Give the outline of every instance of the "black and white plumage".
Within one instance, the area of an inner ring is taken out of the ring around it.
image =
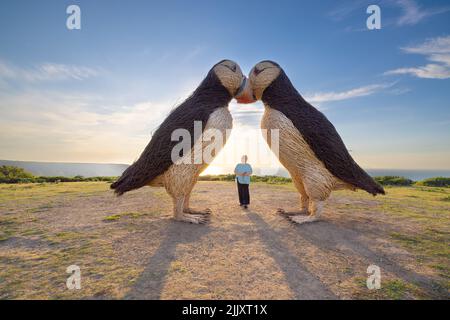
[[[300,223],[314,221],[319,214],[324,200],[328,198],[332,190],[341,189],[353,189],[360,188],[374,195],[379,194],[384,194],[383,188],[372,179],[352,158],[332,123],[324,115],[305,100],[296,90],[285,73],[278,64],[271,61],[262,61],[253,68],[249,76],[250,84],[256,99],[262,99],[266,109],[261,125],[264,130],[280,129],[279,154],[280,161],[290,173],[297,188],[302,196],[301,209],[310,213],[310,217],[291,216],[292,220]]]
[[[171,140],[172,133],[178,129],[185,129],[190,133],[192,149],[195,144],[200,144],[200,151],[208,144],[194,135],[194,123],[199,120],[202,125],[202,130],[215,129],[222,131],[224,140],[227,136],[224,131],[232,129],[232,119],[228,107],[229,102],[240,90],[245,78],[242,73],[240,68],[235,62],[228,60],[223,60],[212,67],[205,78],[191,96],[171,112],[159,127],[137,161],[133,163],[111,187],[118,195],[147,185],[156,186],[164,186],[174,201],[174,212],[176,219],[196,223],[201,223],[206,221],[205,213],[210,211],[198,212],[189,208],[189,196],[197,180],[199,174],[209,165],[205,162],[188,164],[182,163],[172,163],[172,150],[180,142]]]

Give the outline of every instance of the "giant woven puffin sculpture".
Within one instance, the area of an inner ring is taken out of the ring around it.
[[[300,212],[288,212],[278,208],[278,212],[287,215],[294,223],[303,223],[315,221],[319,218],[325,201],[333,190],[344,189],[362,189],[373,195],[384,194],[384,190],[354,161],[336,130],[329,120],[319,111],[301,97],[279,65],[271,61],[261,61],[251,71],[249,77],[250,86],[253,91],[253,99],[262,100],[265,106],[265,111],[261,123],[261,128],[268,130],[267,141],[271,147],[270,130],[279,129],[279,159],[281,163],[289,172],[296,188],[301,195]]]
[[[209,164],[203,161],[203,157],[198,158],[195,152],[188,152],[175,162],[173,162],[172,151],[180,141],[172,141],[172,133],[178,129],[185,129],[190,133],[192,150],[200,150],[200,156],[210,143],[195,135],[195,122],[201,121],[202,133],[209,129],[220,130],[224,140],[221,145],[223,146],[227,137],[226,130],[232,128],[232,118],[227,106],[233,97],[237,97],[248,90],[248,85],[240,68],[235,62],[228,60],[223,60],[212,67],[208,74],[191,96],[171,112],[154,134],[151,140],[137,161],[133,163],[111,187],[118,195],[147,185],[164,187],[173,200],[173,208],[175,220],[199,224],[207,222],[210,212],[209,208],[203,211],[192,210],[189,206],[189,197],[199,175]]]

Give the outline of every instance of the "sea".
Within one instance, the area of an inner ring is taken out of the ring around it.
[[[400,176],[411,179],[411,180],[416,181],[424,180],[424,179],[436,177],[450,177],[450,170],[434,170],[412,169],[367,169],[366,171],[372,176]]]
[[[372,176],[399,176],[407,178],[416,181],[424,180],[424,179],[436,177],[450,177],[450,170],[439,170],[417,169],[364,169]],[[274,172],[269,175],[274,175],[278,176],[289,177],[289,173],[284,168],[280,168]],[[268,173],[268,171],[261,168],[257,168],[253,170],[255,174],[260,175],[264,175],[264,173]]]
[[[377,176],[399,176],[407,178],[416,181],[425,180],[423,179],[438,177],[450,177],[450,169],[440,169],[442,170],[434,169],[369,169],[365,168],[364,170],[374,177]],[[263,176],[268,175],[286,177],[290,177],[289,173],[285,168],[277,166],[271,167],[259,167],[253,166],[253,174],[256,175]],[[234,167],[228,166],[216,166],[212,165],[207,168],[203,174],[210,174],[214,175],[221,174],[229,174],[234,172]]]
[[[450,177],[450,170],[446,170],[412,169],[363,169],[373,177],[382,176],[397,176],[404,177],[410,179],[414,181],[418,181],[430,178],[441,177]],[[266,175],[270,175],[284,177],[289,177],[289,174],[286,169],[277,167],[278,168],[271,168],[257,167],[253,169],[253,174],[262,176]],[[225,168],[216,168],[216,170],[206,170],[205,174],[225,174],[234,172],[232,168]]]

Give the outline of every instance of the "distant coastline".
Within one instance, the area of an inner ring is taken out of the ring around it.
[[[37,176],[64,176],[71,177],[79,175],[86,177],[105,176],[120,176],[129,165],[125,164],[80,163],[50,162],[26,161],[0,160],[0,165],[15,166],[21,167]],[[365,169],[372,176],[401,176],[416,181],[434,177],[450,177],[450,169],[445,169],[439,170],[435,169],[431,170],[423,169]],[[256,167],[253,174],[260,175],[274,175],[284,177],[289,177],[288,172],[283,168],[272,170]],[[221,168],[220,172],[215,169],[213,174],[225,174],[233,172],[232,168]]]
[[[367,169],[367,172],[372,176],[399,176],[407,178],[416,181],[424,180],[424,179],[436,177],[450,177],[450,170],[437,170],[415,169]]]
[[[15,166],[20,167],[31,173],[35,176],[63,176],[68,177],[81,176],[85,177],[108,176],[120,176],[122,173],[129,165],[125,164],[112,164],[90,163],[76,163],[54,162],[23,161],[6,160],[0,160],[0,166],[6,165],[7,166]]]
[[[438,170],[416,169],[365,169],[372,177],[379,176],[399,176],[407,178],[416,181],[424,180],[424,179],[436,177],[450,177],[450,170]],[[285,177],[289,177],[288,172],[284,169],[282,169],[277,172],[276,176],[277,175]]]
[[[450,169],[373,169],[363,168],[372,176],[398,176],[407,178],[416,181],[425,180],[423,179],[438,177],[450,177]],[[275,169],[261,168],[255,167],[253,171],[254,174],[259,176],[270,175],[278,176],[283,177],[290,177],[290,176],[287,170],[283,168]],[[213,175],[218,174],[224,174],[233,173],[233,168],[225,168],[220,171],[218,170],[214,170],[209,174]]]

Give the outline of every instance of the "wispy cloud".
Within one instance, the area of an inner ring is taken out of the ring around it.
[[[305,99],[310,102],[317,103],[345,100],[360,97],[372,95],[381,91],[387,88],[391,87],[396,83],[385,83],[383,84],[375,84],[354,88],[346,91],[336,92],[324,92],[307,95]]]
[[[389,83],[373,84],[354,88],[344,91],[322,92],[310,93],[305,95],[305,99],[309,102],[319,104],[315,106],[322,110],[327,109],[320,105],[321,103],[345,100],[372,95],[387,89],[392,88],[389,93],[394,94],[403,94],[409,90],[405,88],[393,88],[396,82]],[[238,104],[233,101],[230,104],[230,110],[237,123],[249,126],[258,126],[264,111],[264,107],[261,102],[247,105]]]
[[[409,74],[419,78],[432,79],[446,79],[450,78],[450,69],[446,66],[434,64],[426,64],[428,65],[417,67],[405,68],[401,68],[389,71],[384,74],[389,75]]]
[[[30,68],[23,68],[4,61],[0,60],[0,79],[7,80],[12,80],[30,82],[48,81],[75,80],[82,80],[98,76],[100,72],[96,69],[83,66],[79,66],[53,63],[43,63]]]
[[[433,62],[422,66],[414,67],[404,67],[388,71],[383,74],[387,75],[404,74],[409,74],[419,78],[436,79],[446,79],[450,78],[450,36],[446,36],[444,37],[440,37],[429,39],[423,43],[416,46],[400,48],[405,52],[412,54],[418,54],[426,56],[426,59]]]
[[[366,0],[356,0],[348,2],[347,1],[344,5],[340,5],[329,12],[328,11],[328,16],[333,20],[337,21],[341,21],[345,19],[352,14],[357,10],[365,11],[364,8],[368,6],[368,1]]]
[[[416,46],[407,47],[401,48],[406,52],[410,53],[423,54],[432,54],[430,55],[439,54],[450,54],[450,36],[445,36],[443,37],[438,37],[429,39],[423,43]]]
[[[397,25],[401,26],[410,25],[414,25],[420,22],[425,19],[438,14],[444,13],[450,10],[449,6],[444,7],[430,8],[425,8],[417,3],[416,1],[412,0],[396,0],[392,3],[401,8],[402,14],[397,21]]]

